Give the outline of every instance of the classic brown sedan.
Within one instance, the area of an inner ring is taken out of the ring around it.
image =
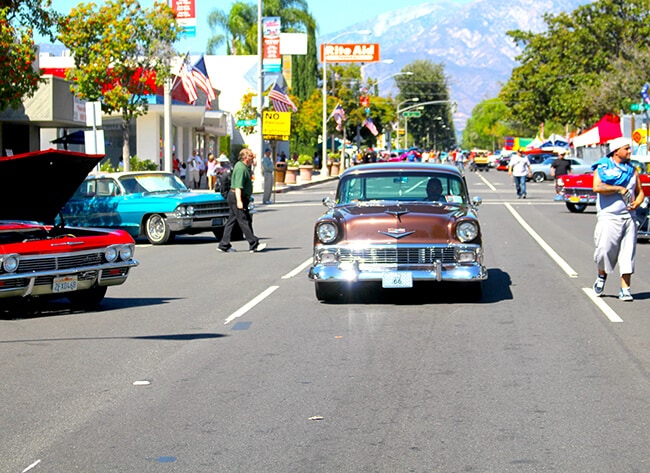
[[[308,277],[315,282],[316,297],[321,301],[336,300],[353,286],[366,282],[381,282],[383,288],[411,288],[415,281],[450,281],[464,284],[467,289],[466,294],[473,299],[481,299],[482,281],[488,277],[483,262],[482,235],[476,209],[481,202],[479,197],[470,200],[464,176],[456,166],[423,163],[379,163],[357,166],[347,169],[340,178],[335,200],[323,199],[329,210],[315,223],[313,261]]]

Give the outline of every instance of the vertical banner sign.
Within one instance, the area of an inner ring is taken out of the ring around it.
[[[196,37],[196,23],[195,0],[172,0],[172,8],[176,13],[176,18],[178,25],[182,27],[183,31],[182,34],[188,37]]]
[[[280,36],[281,24],[281,17],[263,17],[263,68],[264,72],[281,72]]]

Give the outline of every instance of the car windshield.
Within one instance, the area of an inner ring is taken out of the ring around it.
[[[155,192],[159,193],[164,192],[184,192],[189,191],[180,179],[172,174],[153,174],[142,174],[123,176],[120,178],[120,182],[127,193],[132,194],[134,193]]]
[[[342,204],[361,202],[386,201],[431,202],[441,202],[467,204],[467,195],[464,184],[461,178],[455,175],[442,173],[420,172],[399,172],[393,173],[380,172],[376,173],[351,174],[341,179],[337,195],[337,203]]]

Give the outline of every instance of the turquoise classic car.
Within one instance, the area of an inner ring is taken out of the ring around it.
[[[101,173],[89,175],[61,211],[59,219],[67,225],[119,229],[127,231],[133,238],[146,237],[151,244],[160,245],[173,241],[175,235],[212,232],[217,239],[221,238],[228,215],[228,205],[224,198],[217,192],[191,192],[178,177],[171,173],[160,171],[139,171],[135,172]]]

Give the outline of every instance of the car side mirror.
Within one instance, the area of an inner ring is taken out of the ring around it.
[[[477,196],[472,198],[472,205],[475,207],[477,207],[481,205],[482,203],[482,198]]]
[[[335,201],[328,196],[326,198],[325,196],[322,200],[323,205],[331,209],[332,208],[335,206]]]

